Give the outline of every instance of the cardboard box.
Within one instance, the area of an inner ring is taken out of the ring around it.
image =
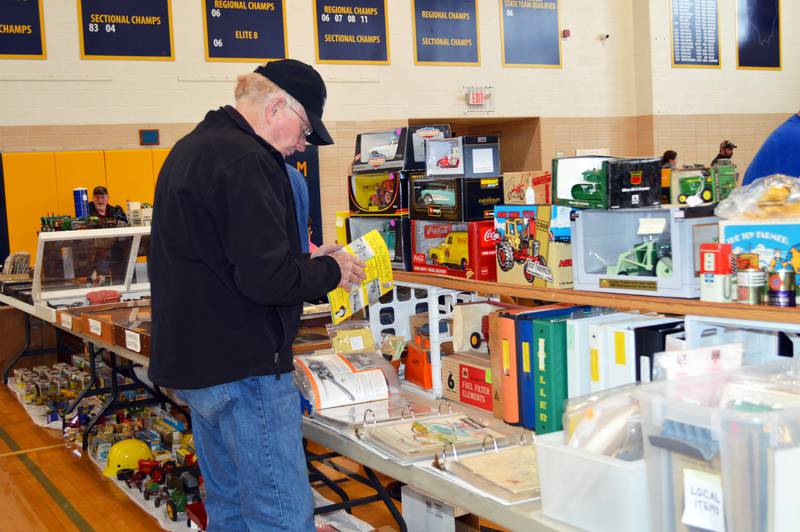
[[[467,136],[448,139],[429,140],[426,144],[426,174],[430,177],[497,177],[502,175],[500,166],[499,141],[498,136]]]
[[[553,177],[555,184],[555,204],[578,208],[601,209],[640,208],[660,205],[661,190],[661,165],[659,159],[621,159],[597,156],[585,156],[553,159]]]
[[[779,270],[785,268],[792,268],[795,272],[800,273],[800,218],[773,218],[775,219],[743,220],[720,220],[719,225],[719,242],[731,244],[734,255],[747,254],[754,254],[758,256],[758,267],[767,270]]]
[[[473,406],[491,412],[493,408],[493,397],[491,362],[488,356],[481,357],[463,354],[452,354],[442,358],[442,386],[444,398]]]
[[[364,173],[351,175],[348,180],[349,205],[352,212],[373,215],[396,215],[408,211],[408,183],[407,174],[400,172],[377,172],[375,173]]]
[[[714,204],[726,198],[736,186],[738,181],[738,173],[734,165],[724,165],[707,168],[703,167],[691,169],[673,169],[670,173],[670,202],[674,205],[682,205],[694,206]]]
[[[349,243],[363,236],[372,230],[378,230],[386,243],[393,269],[401,270],[411,270],[411,225],[407,216],[383,217],[361,216],[349,216],[346,220],[346,242]]]
[[[407,128],[402,127],[392,129],[358,134],[356,140],[355,155],[352,167],[352,173],[375,173],[381,171],[387,172],[402,170],[405,161]]]
[[[552,175],[550,171],[542,170],[537,171],[515,172],[505,172],[503,175],[503,202],[506,204],[523,205],[552,204]]]
[[[413,173],[410,177],[410,194],[409,214],[412,219],[458,221],[474,221],[492,218],[494,207],[502,202],[502,191],[503,181],[501,177],[478,178],[448,177],[433,178]]]
[[[443,274],[479,280],[496,281],[495,238],[493,222],[467,222],[461,223],[431,222],[412,220],[412,269],[419,272]]]
[[[423,125],[409,126],[407,136],[404,169],[407,170],[424,171],[426,167],[426,145],[427,141],[445,138],[450,138],[452,135],[450,126],[447,124],[436,124],[434,125]]]
[[[571,208],[547,205],[535,206],[511,206],[503,205],[495,208],[495,229],[498,239],[496,243],[497,269],[497,278],[499,282],[528,286],[555,288],[571,288],[573,284],[572,271],[572,256],[570,218]]]

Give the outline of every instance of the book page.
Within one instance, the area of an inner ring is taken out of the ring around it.
[[[532,498],[539,489],[539,482],[537,462],[535,447],[531,445],[515,445],[496,452],[489,450],[483,453],[467,457],[460,458],[458,462],[451,461],[447,463],[448,469],[458,477],[461,467],[475,475],[482,478],[498,487],[516,495],[529,494]]]
[[[313,395],[314,408],[317,410],[378,400],[387,399],[389,394],[388,387],[383,373],[369,357],[360,353],[342,355],[332,354],[297,357],[295,362],[308,379]]]

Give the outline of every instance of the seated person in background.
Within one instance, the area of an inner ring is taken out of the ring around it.
[[[725,140],[720,143],[720,147],[719,152],[716,156],[711,162],[710,166],[717,164],[717,161],[721,159],[731,159],[733,154],[733,150],[738,147],[729,140]]]
[[[93,190],[93,201],[89,203],[89,215],[101,218],[113,218],[126,224],[128,223],[127,217],[124,211],[120,206],[110,205],[107,188],[103,186],[96,186]]]
[[[800,177],[800,112],[793,115],[770,134],[759,149],[746,171],[741,185],[746,185],[759,178],[774,174],[782,174],[795,177]]]
[[[676,168],[677,164],[677,153],[673,150],[668,150],[664,152],[664,153],[661,159],[661,167]]]

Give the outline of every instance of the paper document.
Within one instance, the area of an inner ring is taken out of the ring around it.
[[[328,293],[332,317],[332,321],[334,325],[341,323],[363,308],[378,301],[380,297],[392,288],[393,276],[389,252],[385,242],[377,230],[373,230],[346,246],[344,250],[360,258],[366,265],[364,271],[366,277],[361,284],[352,286],[349,292],[341,288],[337,288]]]
[[[363,353],[343,354],[310,355],[296,358],[295,363],[305,374],[311,386],[313,393],[314,408],[317,410],[364,402],[380,400],[388,398],[389,391],[384,375],[374,362]]]

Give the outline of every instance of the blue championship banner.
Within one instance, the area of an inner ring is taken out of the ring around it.
[[[558,0],[543,1],[525,0],[500,0],[503,66],[518,67],[561,67],[561,62],[558,10]]]
[[[0,59],[46,59],[46,49],[43,25],[42,0],[30,0],[23,2],[16,0],[0,0]]]
[[[718,9],[717,0],[672,0],[672,67],[720,68]]]
[[[285,19],[285,6],[283,0],[262,1],[258,0],[204,0],[203,20],[204,24],[205,54],[207,61],[254,62],[262,62],[287,58],[287,39]]]
[[[389,42],[386,0],[315,0],[315,27],[318,63],[361,64],[389,64]]]
[[[78,9],[81,55],[81,59],[123,59],[174,60],[174,51],[171,12],[171,0],[78,0]]]
[[[415,51],[415,65],[480,65],[478,26],[478,14],[476,0],[413,0]]]
[[[781,19],[780,0],[737,0],[737,68],[742,69],[765,70],[781,70],[782,66],[781,35]]]

